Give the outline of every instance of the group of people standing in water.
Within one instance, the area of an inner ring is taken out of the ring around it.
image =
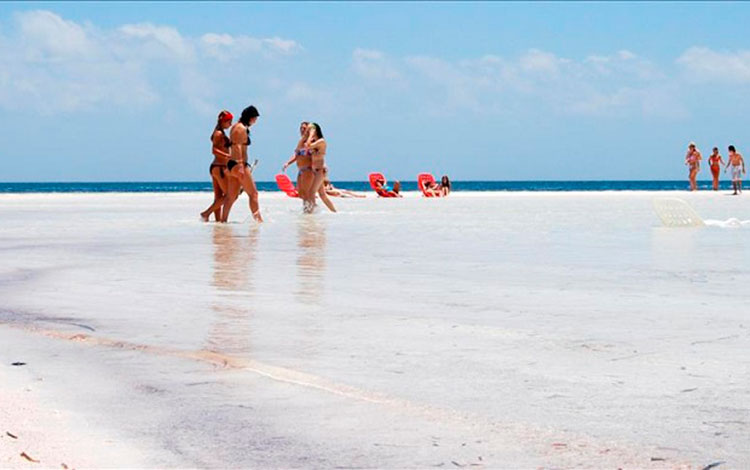
[[[224,110],[218,114],[217,121],[210,138],[212,146],[213,160],[209,168],[213,186],[214,202],[200,214],[202,221],[208,221],[212,213],[217,222],[227,222],[231,208],[243,191],[248,195],[251,214],[258,223],[263,221],[260,211],[257,188],[252,174],[258,160],[248,163],[248,148],[251,144],[250,128],[256,123],[260,115],[256,107],[251,105],[243,110],[237,122],[233,124],[234,117],[231,112]],[[283,165],[282,172],[294,163],[297,163],[298,173],[296,183],[296,191],[303,204],[303,211],[308,214],[315,210],[317,196],[332,213],[337,211],[330,197],[351,197],[360,198],[365,196],[351,191],[335,188],[328,178],[328,170],[325,161],[328,146],[319,123],[305,121],[300,124],[299,131],[300,136],[292,155]],[[425,195],[444,196],[450,192],[450,182],[445,175],[440,183],[434,182],[423,188]],[[393,189],[399,198],[400,183],[396,182]]]
[[[249,106],[242,111],[238,121],[232,125],[233,114],[225,109],[219,113],[211,138],[213,159],[209,169],[212,180],[214,195],[214,201],[201,215],[202,220],[207,221],[212,213],[218,222],[226,222],[232,207],[243,190],[248,195],[251,214],[257,222],[262,222],[258,198],[258,192],[252,173],[257,161],[252,164],[248,163],[248,148],[251,144],[250,128],[260,116],[256,106]],[[299,170],[296,187],[305,212],[312,212],[316,206],[317,195],[331,212],[337,211],[329,196],[348,197],[365,197],[355,193],[333,187],[327,176],[328,172],[325,162],[327,147],[320,125],[314,122],[302,122],[299,130],[300,136],[292,156],[284,165],[284,169],[296,162]],[[225,132],[229,128],[229,137]]]
[[[320,127],[318,123],[302,121],[299,128],[300,138],[290,159],[282,166],[283,172],[296,161],[298,170],[296,189],[303,202],[303,210],[307,213],[312,212],[316,207],[316,194],[331,212],[336,212],[336,208],[328,196],[327,187],[331,184],[327,177],[328,170],[325,164],[325,157],[327,145]]]
[[[742,177],[746,172],[744,160],[741,154],[737,152],[734,145],[728,145],[728,161],[725,163],[717,147],[714,147],[708,161],[712,175],[712,186],[715,191],[719,189],[719,177],[722,164],[725,172],[731,167],[734,196],[742,192]],[[690,191],[697,191],[697,175],[700,170],[700,165],[703,158],[701,153],[697,148],[694,142],[688,143],[688,150],[685,159],[685,163],[689,168]]]

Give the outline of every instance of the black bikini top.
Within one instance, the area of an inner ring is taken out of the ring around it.
[[[246,129],[247,133],[247,141],[244,143],[240,143],[240,145],[250,146],[251,145],[250,130],[249,128]]]

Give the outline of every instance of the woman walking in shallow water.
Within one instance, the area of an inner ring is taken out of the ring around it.
[[[230,151],[230,157],[227,163],[228,176],[227,189],[227,194],[224,200],[223,210],[221,215],[223,223],[227,221],[230,210],[238,196],[241,188],[248,194],[250,210],[252,215],[257,222],[262,222],[259,206],[257,189],[252,176],[252,170],[248,162],[248,148],[251,144],[250,133],[250,128],[257,120],[259,116],[258,110],[252,105],[243,110],[238,122],[231,128],[230,135],[231,146]]]
[[[217,123],[211,136],[212,148],[214,159],[209,169],[212,180],[214,195],[214,200],[211,206],[200,214],[202,220],[207,222],[212,212],[217,222],[222,220],[221,215],[221,210],[227,190],[227,163],[230,157],[230,141],[225,133],[225,129],[230,128],[233,118],[232,114],[226,110],[222,110],[218,116]]]
[[[303,201],[305,211],[309,212],[310,208],[308,208],[309,200],[308,194],[314,178],[312,167],[311,151],[306,147],[308,136],[309,122],[303,121],[300,125],[300,137],[293,155],[283,166],[281,170],[285,172],[288,167],[296,161],[298,167],[298,171],[296,189],[299,196]]]
[[[308,193],[308,203],[307,212],[311,212],[315,206],[315,194],[319,195],[321,199],[331,212],[336,212],[336,209],[326,193],[324,183],[328,171],[325,162],[325,157],[327,149],[327,145],[320,127],[317,123],[310,123],[306,145],[310,152],[312,157],[312,166],[314,177],[312,184]]]
[[[700,169],[700,162],[702,158],[701,153],[697,150],[696,145],[693,141],[689,143],[688,151],[685,158],[685,164],[689,166],[689,172],[690,190],[693,191],[697,190],[697,183],[696,181],[697,175]]]
[[[724,162],[721,156],[717,147],[714,147],[711,155],[708,159],[712,176],[712,187],[715,192],[719,189],[719,178],[721,167]]]

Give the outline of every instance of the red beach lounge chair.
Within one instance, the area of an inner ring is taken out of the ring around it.
[[[426,191],[425,183],[435,183],[435,180],[432,174],[428,173],[419,173],[417,180],[419,189],[422,191],[424,197],[442,197],[442,193],[431,193]]]
[[[398,195],[392,191],[387,191],[377,185],[376,182],[379,181],[381,182],[381,186],[385,186],[387,183],[385,176],[381,173],[377,172],[369,173],[369,181],[372,188],[378,195],[380,197],[389,198],[398,197]]]
[[[277,174],[275,177],[277,185],[281,191],[286,192],[287,196],[295,198],[300,197],[292,182],[286,174]]]

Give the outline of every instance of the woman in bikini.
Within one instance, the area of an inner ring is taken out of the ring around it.
[[[685,164],[689,166],[689,172],[690,190],[693,191],[697,190],[697,183],[696,181],[697,175],[700,169],[700,162],[702,158],[701,153],[697,150],[695,142],[690,142],[689,145],[688,151],[685,158]]]
[[[221,210],[227,190],[227,174],[226,176],[227,163],[230,157],[230,141],[225,132],[232,124],[233,116],[229,111],[224,110],[219,113],[216,125],[211,137],[212,147],[212,151],[214,159],[210,166],[210,173],[212,180],[214,195],[214,200],[211,206],[200,214],[201,218],[204,222],[208,221],[211,213],[213,213],[217,222],[222,220],[221,215]]]
[[[433,197],[438,197],[442,196],[441,188],[439,184],[433,181],[424,181],[423,185],[424,193]]]
[[[306,146],[308,135],[309,122],[303,121],[300,125],[300,138],[295,149],[294,154],[282,167],[283,173],[290,165],[296,161],[298,167],[298,171],[296,187],[299,196],[303,201],[305,211],[309,212],[308,204],[309,198],[308,193],[312,184],[314,177],[312,169],[312,160],[310,151]]]
[[[232,206],[239,195],[241,187],[248,194],[250,210],[254,219],[258,222],[262,222],[259,206],[257,189],[252,176],[252,169],[248,162],[248,148],[251,144],[250,133],[250,128],[257,120],[259,116],[258,110],[252,105],[244,109],[237,123],[231,128],[230,135],[231,146],[230,151],[230,157],[227,163],[228,176],[227,185],[227,194],[224,200],[222,215],[222,221],[226,222]]]
[[[719,189],[719,177],[721,166],[724,162],[721,156],[717,147],[713,147],[713,152],[709,158],[710,169],[712,174],[713,182],[713,190],[716,191]]]
[[[375,180],[376,191],[380,196],[385,197],[404,197],[400,194],[401,184],[397,179],[394,183],[392,188],[386,184],[384,180],[380,179]]]
[[[443,197],[444,197],[450,194],[451,190],[451,183],[449,177],[445,175],[441,177],[441,181],[439,185],[439,190],[441,193]]]
[[[325,191],[327,195],[332,197],[351,198],[365,198],[365,195],[356,193],[352,191],[341,189],[334,187],[330,180],[326,177],[323,184]]]
[[[315,194],[319,195],[321,199],[331,212],[336,212],[336,208],[328,197],[323,184],[327,173],[327,168],[325,165],[325,157],[327,149],[327,144],[323,136],[320,126],[316,123],[310,123],[306,145],[310,152],[312,157],[312,166],[314,177],[312,184],[308,193],[308,208],[307,212],[311,212],[315,206]]]

